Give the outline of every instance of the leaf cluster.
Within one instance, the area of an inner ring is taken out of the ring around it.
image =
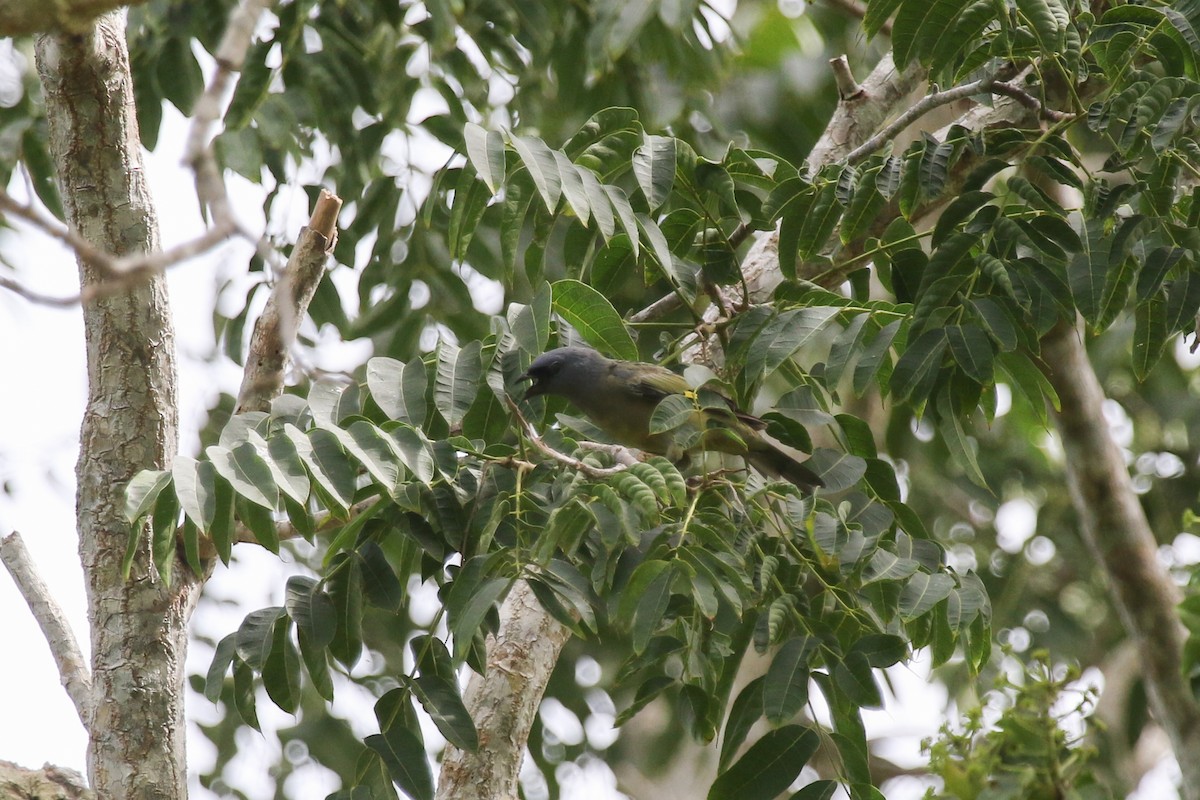
[[[666,691],[686,702],[693,732],[707,742],[725,725],[725,772],[712,791],[759,781],[767,788],[796,776],[819,728],[795,719],[805,712],[811,683],[835,709],[836,740],[850,764],[865,763],[866,741],[859,710],[883,703],[874,670],[895,664],[915,648],[931,646],[939,662],[961,648],[976,669],[988,658],[990,608],[976,576],[955,574],[899,496],[894,475],[859,420],[822,411],[813,388],[799,387],[771,421],[793,445],[807,443],[806,426],[823,426],[844,449],[817,448],[812,459],[829,484],[830,499],[801,496],[792,485],[713,474],[689,481],[672,462],[657,457],[601,478],[539,461],[516,436],[507,409],[520,373],[548,345],[554,318],[576,320],[578,332],[597,346],[633,346],[608,300],[582,283],[566,281],[542,287],[533,301],[492,320],[493,335],[460,347],[446,340],[428,358],[402,362],[380,356],[368,363],[363,386],[316,382],[306,398],[284,395],[268,413],[238,415],[201,460],[179,458],[169,471],[145,471],[130,484],[131,556],[147,541],[165,580],[179,540],[189,563],[199,572],[208,551],[227,561],[236,541],[249,538],[274,551],[292,533],[320,544],[324,566],[318,577],[292,577],[284,606],[256,611],[219,644],[205,690],[215,698],[232,666],[235,707],[248,725],[257,725],[253,689],[259,679],[278,706],[293,711],[305,682],[329,700],[335,664],[348,671],[363,653],[365,607],[405,614],[410,575],[437,585],[448,635],[421,639],[416,669],[377,704],[381,733],[365,740],[365,776],[378,761],[410,796],[427,796],[424,773],[411,765],[421,741],[414,708],[426,710],[449,740],[470,750],[475,744],[453,674],[461,663],[481,672],[484,636],[497,625],[496,607],[515,579],[526,579],[545,609],[585,640],[620,641],[626,653],[614,690],[631,698],[622,721]],[[733,341],[756,338],[745,367],[762,377],[791,363],[797,332],[819,328],[845,309],[813,307],[757,317],[752,334],[734,329]],[[542,434],[550,446],[591,462],[602,457],[577,445],[588,424],[554,412],[541,398],[522,406],[526,418],[562,424]],[[737,665],[750,646],[763,653],[780,647],[770,674],[741,692],[728,719],[725,711]],[[735,752],[760,716],[779,727],[738,759]],[[856,794],[869,793],[870,777],[860,769],[844,776]],[[781,751],[797,756],[783,776],[775,765]]]

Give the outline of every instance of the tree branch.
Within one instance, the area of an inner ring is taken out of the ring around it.
[[[8,536],[0,539],[0,558],[10,574],[43,633],[59,671],[60,679],[86,731],[91,729],[91,677],[85,660],[67,618],[42,579],[19,533],[14,531]]]
[[[309,225],[302,229],[282,277],[276,284],[262,313],[255,324],[238,399],[237,413],[269,410],[271,401],[282,393],[290,348],[294,342],[299,322],[303,317],[324,274],[328,255],[336,241],[336,220],[343,201],[323,189],[311,216]]]
[[[1184,633],[1176,609],[1181,594],[1157,560],[1157,543],[1132,484],[1123,456],[1111,437],[1103,411],[1105,396],[1076,327],[1061,323],[1042,340],[1042,353],[1048,377],[1062,405],[1055,417],[1063,442],[1068,485],[1085,543],[1109,577],[1109,590],[1115,607],[1140,656],[1148,696],[1152,711],[1169,736],[1182,773],[1182,793],[1185,798],[1200,798],[1200,761],[1193,756],[1200,751],[1200,711],[1181,668]]]
[[[215,56],[217,67],[204,91],[196,101],[192,123],[187,137],[183,161],[194,172],[197,195],[202,208],[211,212],[213,224],[199,236],[168,249],[140,252],[119,256],[93,244],[73,229],[63,227],[33,207],[20,203],[0,188],[0,209],[20,218],[71,248],[97,271],[102,279],[85,286],[77,297],[49,298],[31,291],[12,279],[0,280],[0,284],[31,301],[56,306],[84,303],[122,291],[133,284],[177,264],[205,253],[232,236],[237,235],[253,243],[268,264],[278,260],[274,250],[260,237],[247,230],[232,212],[210,136],[211,129],[220,118],[225,101],[245,60],[259,16],[271,5],[270,0],[244,0],[231,15]],[[4,0],[0,0],[0,22],[4,17]],[[42,5],[56,7],[61,4],[51,3]]]

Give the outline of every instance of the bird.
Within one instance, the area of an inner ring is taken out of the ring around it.
[[[518,380],[531,382],[524,396],[526,400],[545,395],[561,396],[581,411],[617,442],[679,462],[700,451],[715,451],[743,457],[758,471],[770,476],[783,478],[806,492],[824,485],[822,479],[808,466],[798,461],[762,433],[766,426],[764,421],[740,410],[727,397],[728,410],[697,406],[690,423],[701,430],[698,443],[685,452],[680,448],[672,431],[651,433],[650,421],[659,403],[672,394],[696,397],[695,390],[685,378],[658,364],[610,359],[592,348],[569,346],[551,350],[537,357]]]

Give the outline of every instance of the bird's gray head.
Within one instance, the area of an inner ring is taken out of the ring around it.
[[[525,394],[525,400],[544,395],[558,395],[571,399],[595,386],[608,359],[590,348],[574,347],[562,347],[547,352],[535,359],[520,379],[533,381]]]

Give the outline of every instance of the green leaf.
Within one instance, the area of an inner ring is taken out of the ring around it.
[[[668,562],[656,560],[642,562],[634,571],[621,593],[618,609],[618,618],[631,632],[635,653],[643,652],[652,635],[662,624],[670,596],[670,586],[673,575]]]
[[[611,203],[595,173],[585,167],[575,165],[575,170],[582,183],[593,220],[607,243],[616,233],[616,221]],[[631,245],[636,249],[636,241]]]
[[[269,697],[281,709],[289,713],[295,713],[299,705],[301,687],[300,682],[300,658],[290,638],[291,621],[287,616],[281,615],[274,624],[273,637],[270,651],[262,670],[263,685]]]
[[[171,476],[174,482],[175,493],[184,512],[200,530],[207,534],[216,517],[216,474],[213,465],[208,462],[200,462],[186,456],[177,456],[172,465]]]
[[[344,511],[352,504],[355,491],[355,474],[353,468],[338,444],[337,437],[328,430],[315,429],[308,435],[290,423],[286,423],[284,429],[285,435],[291,440],[297,452],[312,476],[333,501],[337,502]]]
[[[554,213],[561,197],[562,185],[557,163],[552,150],[543,142],[533,136],[511,137],[511,143],[533,180],[549,212]]]
[[[697,413],[695,401],[688,397],[680,394],[674,394],[664,398],[655,409],[649,424],[649,433],[654,434],[672,431],[690,421]]]
[[[344,449],[360,463],[374,480],[389,494],[395,491],[401,472],[399,460],[391,442],[391,438],[371,423],[361,419],[355,421],[346,429],[335,429],[334,432]]]
[[[479,744],[477,730],[463,702],[453,673],[448,677],[432,674],[423,674],[409,682],[415,696],[447,741],[461,750],[472,752],[477,751]]]
[[[292,576],[287,581],[285,595],[285,608],[300,632],[306,635],[315,647],[324,648],[333,640],[337,625],[335,608],[331,600],[315,579],[305,576]]]
[[[125,517],[133,525],[150,513],[159,495],[172,481],[172,473],[165,470],[143,470],[131,479],[125,490]]]
[[[57,219],[65,220],[56,169],[47,149],[48,136],[37,126],[30,126],[23,133],[21,139],[21,157],[28,171],[34,191],[38,198]]]
[[[831,800],[831,799],[839,787],[837,781],[831,780],[817,780],[805,786],[792,795],[788,800]]]
[[[865,655],[859,652],[850,652],[842,662],[838,662],[834,669],[834,678],[838,687],[852,703],[860,707],[879,708],[883,705],[882,696]]]
[[[482,376],[481,351],[481,342],[474,340],[461,348],[444,338],[439,344],[436,377],[434,387],[434,402],[453,432],[459,428],[478,391]]]
[[[708,800],[745,800],[749,798],[770,798],[780,793],[794,780],[816,751],[819,743],[818,735],[809,728],[798,725],[788,725],[765,734],[729,769],[718,776],[707,796]]]
[[[179,504],[172,484],[167,486],[158,496],[151,518],[151,552],[154,566],[166,585],[170,585],[172,568],[178,548]]]
[[[369,602],[378,607],[393,612],[398,612],[404,600],[404,589],[392,568],[382,548],[375,541],[366,541],[356,550],[361,563],[365,595]]]
[[[891,390],[897,402],[911,399],[914,403],[921,404],[926,400],[933,381],[939,371],[943,354],[948,344],[945,329],[935,328],[926,331],[919,336],[915,342],[911,342],[895,366],[890,382]]]
[[[563,193],[571,210],[578,218],[582,225],[587,226],[591,216],[591,208],[586,187],[579,170],[566,155],[556,149],[553,153],[560,174]]]
[[[390,419],[399,420],[415,426],[424,425],[426,416],[426,394],[427,380],[424,362],[418,358],[406,363],[391,358],[375,357],[367,362],[367,383],[373,399]]]
[[[621,187],[602,183],[601,188],[624,231],[629,238],[633,254],[637,258],[640,253],[640,240],[636,216],[625,192]]]
[[[831,306],[815,306],[791,310],[762,319],[757,319],[748,314],[742,314],[730,340],[731,357],[744,363],[741,380],[751,386],[780,367],[798,351],[814,340],[829,322],[837,316],[839,309]]]
[[[1167,304],[1160,291],[1137,306],[1135,310],[1135,326],[1132,350],[1134,374],[1139,380],[1145,380],[1162,355],[1168,337],[1167,314]]]
[[[777,725],[792,719],[807,703],[809,694],[809,676],[808,659],[811,643],[807,637],[801,636],[787,641],[775,655],[765,676],[762,702],[765,715],[770,723]]]
[[[1057,5],[1056,0],[1017,0],[1016,4],[1018,9],[1033,28],[1043,53],[1048,56],[1053,56],[1058,52],[1061,45],[1062,33],[1066,25],[1061,25],[1053,7]]]
[[[994,371],[994,355],[991,341],[985,332],[974,324],[946,326],[945,330],[951,353],[956,362],[966,375],[979,384],[987,385],[992,382]]]
[[[587,343],[599,350],[607,352],[620,360],[638,360],[637,348],[619,316],[608,299],[591,287],[577,280],[565,279],[552,284],[553,309],[576,329]]]
[[[872,554],[867,567],[864,571],[862,580],[864,586],[877,581],[901,581],[916,573],[920,565],[916,560],[902,557],[887,550],[879,549]]]
[[[643,138],[643,144],[634,152],[632,160],[632,169],[651,212],[656,210],[665,203],[672,190],[676,172],[676,140],[672,137],[648,135]]]
[[[666,238],[656,222],[646,214],[638,213],[635,216],[639,227],[650,246],[650,251],[663,273],[674,285],[680,285],[680,279],[676,269],[674,259]]]
[[[509,588],[511,582],[508,578],[494,577],[473,585],[463,585],[461,572],[452,587],[451,598],[447,600],[447,608],[450,614],[450,628],[454,644],[453,658],[459,662],[465,657],[475,634],[481,627],[486,616]]]
[[[363,605],[362,577],[359,560],[344,553],[338,553],[330,562],[327,581],[328,592],[335,611],[335,633],[329,647],[330,652],[349,669],[359,660],[362,650],[362,627]]]
[[[394,725],[382,733],[368,736],[364,741],[367,746],[380,756],[394,782],[413,800],[434,800],[434,786],[432,774],[422,741],[415,733],[400,725]]]
[[[307,473],[294,443],[288,437],[276,435],[264,442],[254,433],[251,440],[259,449],[260,453],[266,452],[265,460],[277,487],[282,491],[284,498],[302,506],[308,502],[311,486]]]
[[[953,577],[943,573],[930,574],[923,572],[916,572],[909,579],[901,593],[899,609],[902,617],[906,620],[916,619],[931,610],[937,603],[946,598],[954,587]]]
[[[764,675],[749,682],[741,691],[731,707],[722,739],[718,770],[725,771],[753,726],[764,714],[763,696],[763,685],[766,679]]]
[[[854,643],[850,652],[862,654],[866,661],[871,667],[880,668],[886,668],[902,661],[908,653],[908,646],[904,639],[892,634],[868,634]]]
[[[485,183],[493,194],[498,192],[505,174],[505,160],[503,135],[495,131],[489,131],[474,123],[468,123],[463,130],[467,153],[478,175]]]
[[[283,607],[269,607],[252,612],[245,617],[237,632],[236,649],[238,657],[254,670],[261,670],[265,663],[273,642],[275,622],[285,615]]]
[[[303,628],[298,627],[297,636],[301,657],[315,689],[321,697],[331,702],[334,698],[334,689],[326,655],[325,648],[314,645]]]
[[[204,451],[218,473],[228,481],[238,495],[263,508],[273,510],[278,500],[278,490],[270,469],[255,447],[249,442],[244,442],[230,449],[216,445],[210,446]]]
[[[223,689],[225,676],[236,654],[237,631],[229,634],[222,638],[215,649],[214,655],[206,673],[204,695],[210,702],[215,703],[219,700]]]
[[[256,711],[254,673],[250,666],[239,659],[235,659],[233,664],[235,708],[240,718],[248,725],[256,730],[261,730]]]

